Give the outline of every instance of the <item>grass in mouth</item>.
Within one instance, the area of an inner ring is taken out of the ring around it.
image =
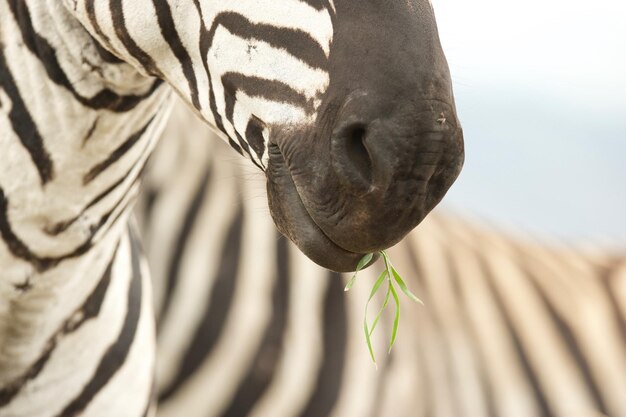
[[[395,313],[389,345],[388,354],[396,341],[399,324],[400,314],[400,300],[395,285],[397,284],[402,292],[413,301],[423,305],[423,302],[410,291],[406,284],[392,264],[388,255],[385,251],[379,251],[384,261],[385,269],[379,276],[372,287],[365,309],[364,324],[364,332],[369,352],[373,362],[376,366],[376,361],[374,351],[371,342],[371,337],[385,309],[388,305],[391,297],[393,298],[395,305]],[[370,327],[368,324],[367,315],[369,304],[384,282],[387,282],[387,289],[384,301],[382,305]],[[372,259],[375,254],[371,253],[365,255],[359,262],[353,276],[343,290],[349,291],[355,283],[358,272],[366,266]]]

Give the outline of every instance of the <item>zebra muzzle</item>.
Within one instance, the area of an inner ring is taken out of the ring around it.
[[[356,253],[345,249],[338,245],[329,238],[315,222],[309,213],[302,200],[281,152],[277,145],[270,145],[269,150],[270,162],[267,172],[267,179],[268,199],[271,215],[279,231],[293,241],[305,255],[318,264],[326,268],[339,272],[346,272],[353,271],[364,253]]]

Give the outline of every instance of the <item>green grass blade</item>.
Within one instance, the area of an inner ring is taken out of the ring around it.
[[[363,256],[357,265],[357,267],[355,273],[359,271],[365,267],[372,259],[374,255],[373,253],[370,253]]]
[[[351,278],[347,284],[344,289],[344,291],[348,291],[351,289],[355,282],[357,277],[357,274],[355,273],[352,278]]]
[[[392,294],[396,304],[396,309],[395,316],[393,324],[392,333],[389,348],[389,352],[390,352],[396,340],[399,323],[400,315],[400,303],[398,295],[396,291],[391,282],[390,281],[390,286]]]
[[[364,319],[364,331],[367,344],[369,352],[373,362],[376,366],[377,368],[377,365],[372,345],[371,343],[370,334],[367,323],[367,313],[368,307],[370,300],[366,303]]]
[[[388,306],[391,296],[393,297],[396,307],[389,347],[389,353],[396,342],[399,327],[400,313],[400,301],[398,293],[394,285],[394,280],[398,285],[403,293],[413,301],[423,305],[422,301],[410,291],[398,272],[393,266],[388,255],[385,251],[380,251],[384,261],[385,267],[375,282],[372,288],[365,307],[365,316],[363,326],[368,349],[373,362],[377,366],[374,350],[372,344],[371,337],[385,310]],[[369,305],[373,298],[380,288],[386,278],[388,282],[388,287],[383,304],[377,313],[371,327],[368,326],[367,315]],[[355,273],[349,281],[344,289],[346,291],[350,290],[354,284],[356,280],[358,272],[371,262],[375,254],[371,253],[363,256],[357,266]]]
[[[381,317],[384,310],[387,306],[390,298],[391,290],[391,286],[389,286],[389,287],[386,294],[384,302],[382,306],[378,312],[372,325],[370,331],[370,337],[374,330]]]
[[[355,282],[357,277],[357,273],[367,265],[372,259],[374,254],[370,253],[363,256],[357,265],[356,269],[353,276],[347,284],[344,289],[344,291],[348,291],[351,289]]]
[[[367,323],[367,313],[369,304],[376,293],[380,287],[384,279],[388,277],[388,273],[385,269],[380,275],[374,285],[372,289],[365,308],[364,326],[364,330],[369,352],[374,364],[376,364],[375,356],[371,342],[370,336],[370,332]],[[390,278],[388,282],[391,282]]]
[[[396,269],[392,266],[391,267],[392,273],[395,280],[405,295],[407,295],[410,299],[419,304],[424,305],[424,303],[416,296],[409,290],[406,284],[400,276]]]
[[[370,295],[368,299],[368,303],[371,300],[380,287],[385,278],[389,275],[388,274],[387,269],[380,274],[371,291]]]
[[[380,251],[380,252],[383,257],[384,263],[385,263],[385,267],[390,274],[391,274],[391,270],[390,269],[391,263],[388,254],[387,255],[386,251]]]

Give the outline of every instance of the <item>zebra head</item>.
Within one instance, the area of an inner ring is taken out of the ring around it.
[[[317,263],[338,271],[352,271],[363,254],[391,246],[413,229],[440,200],[458,175],[463,162],[463,139],[456,113],[448,67],[440,45],[430,0],[110,0],[106,2],[66,0],[89,31],[109,50],[145,73],[165,79],[208,123],[216,127],[230,144],[266,172],[269,206],[277,227]]]

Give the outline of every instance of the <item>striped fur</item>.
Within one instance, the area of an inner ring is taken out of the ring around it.
[[[320,111],[322,98],[342,100],[357,87],[337,85],[339,99],[331,94],[331,46],[339,43],[334,32],[338,8],[333,0],[0,0],[0,277],[0,413],[1,417],[96,416],[136,417],[154,414],[153,399],[154,327],[150,280],[128,223],[141,182],[142,172],[168,117],[175,92],[229,144],[263,170],[268,166],[269,129],[280,129],[283,137],[292,131],[314,127],[329,130],[340,106],[333,102]],[[411,17],[425,30],[414,30],[418,25],[402,23],[408,34],[421,37],[407,63],[427,74],[417,88],[413,71],[404,71],[390,84],[417,94],[402,110],[411,115],[413,101],[425,101],[418,121],[400,115],[399,127],[414,129],[408,122],[435,124],[436,138],[427,137],[426,143],[441,144],[440,136],[451,135],[454,152],[427,166],[436,184],[428,188],[429,210],[443,194],[462,166],[461,132],[454,111],[447,65],[439,46],[432,10],[425,0],[415,0],[391,9],[386,23],[396,29],[396,19]],[[235,212],[231,220],[241,219],[226,231],[225,259],[234,258],[224,267],[223,276],[235,275],[239,242],[248,241],[250,246],[267,235],[249,236],[241,212]],[[286,281],[272,288],[275,307],[270,314],[261,304],[256,319],[265,320],[263,314],[280,315],[290,287]],[[275,347],[287,323],[279,322],[266,343]],[[343,30],[346,50],[354,51],[350,30]],[[345,64],[336,65],[351,82],[354,74]],[[395,54],[395,48],[378,48],[382,59]],[[336,3],[349,12],[360,11],[353,3]],[[373,50],[369,45],[355,57],[366,58]],[[232,292],[234,287],[227,279],[221,291]],[[348,267],[356,253],[344,251]],[[208,171],[200,184],[214,179]],[[273,236],[275,230],[267,225],[265,232]],[[443,117],[444,123],[436,123],[432,116]],[[429,181],[421,178],[419,183],[426,187]]]
[[[294,35],[286,51],[271,36],[280,20],[275,7],[264,7],[257,23],[251,22],[239,6],[218,8],[216,2],[188,1],[184,14],[171,15],[173,2],[145,1],[0,0],[0,263],[0,413],[1,417],[96,416],[144,416],[153,413],[154,328],[150,280],[128,223],[144,167],[169,114],[173,97],[170,86],[227,136],[232,145],[262,167],[265,149],[262,130],[251,116],[258,106],[269,109],[256,116],[304,115],[314,96],[329,83],[325,71],[308,66],[316,60],[325,60],[332,32],[327,8],[295,0],[282,2],[289,12],[301,17],[303,27],[284,28]],[[270,54],[283,54],[285,65],[278,71],[287,79],[274,78],[270,93],[257,93],[264,84],[263,64]],[[219,44],[225,55],[211,72],[221,79],[213,82],[200,52],[215,54],[206,36],[222,37]],[[243,46],[254,48],[259,64],[241,68],[238,54]],[[225,89],[240,87],[237,99],[257,104],[240,106],[225,99]],[[233,19],[246,20],[251,33],[229,33]],[[305,85],[288,106],[275,102],[293,94],[294,90]],[[221,28],[210,35],[210,18]],[[240,72],[257,68],[253,75]]]
[[[332,38],[332,2],[303,0],[217,1],[196,0],[176,1],[155,0],[135,1],[112,0],[101,2],[90,0],[64,0],[75,16],[108,52],[132,64],[137,71],[164,79],[206,121],[241,154],[245,154],[258,166],[264,169],[267,165],[268,125],[309,125],[314,122],[321,95],[329,85],[328,60]]]
[[[127,63],[105,61],[97,44],[58,1],[1,0],[0,5],[0,211],[0,413],[3,417],[94,416],[146,416],[151,407],[154,358],[154,328],[150,280],[136,241],[127,225],[138,190],[140,173],[168,115],[171,103],[170,94],[160,81],[139,77]]]
[[[371,364],[362,334],[362,313],[375,271],[365,270],[351,293],[342,292],[346,279],[314,265],[274,231],[266,209],[258,175],[244,168],[234,158],[222,157],[222,152],[179,105],[148,172],[139,210],[155,285],[156,310],[159,314],[157,384],[160,402],[159,416],[242,416],[435,417],[573,417],[626,416],[626,256],[543,244],[522,236],[510,237],[447,214],[434,214],[391,251],[392,260],[427,306],[419,307],[403,301],[399,340],[390,357],[383,354],[392,319],[388,317],[374,339],[379,361],[378,372]]]

